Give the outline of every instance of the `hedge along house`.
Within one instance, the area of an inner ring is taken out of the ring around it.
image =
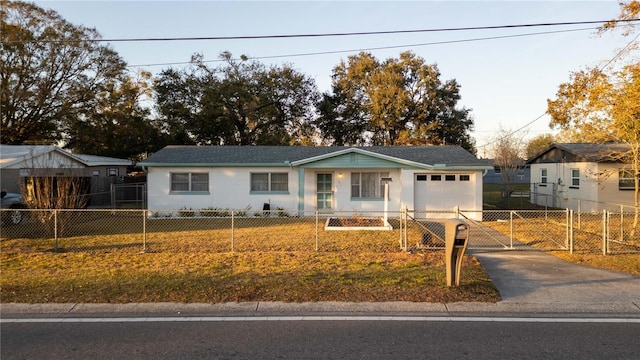
[[[604,144],[572,143],[561,143],[551,145],[526,162],[531,165],[531,178],[530,201],[534,204],[559,208],[567,208],[582,212],[619,211],[621,205],[634,206],[634,183],[632,167],[630,162],[622,162],[619,155],[629,150],[629,145],[612,143]]]
[[[270,209],[283,209],[290,211],[310,212],[314,211],[363,213],[371,211],[384,212],[384,181],[389,180],[388,211],[399,211],[405,207],[419,212],[418,216],[427,217],[426,211],[451,211],[457,207],[462,210],[477,211],[482,210],[482,175],[489,167],[459,146],[318,147],[256,146],[168,146],[138,164],[147,170],[148,192],[148,206],[149,210],[210,209],[247,209],[260,210],[268,203]],[[439,213],[432,217],[444,217]],[[473,215],[480,218],[479,212]]]

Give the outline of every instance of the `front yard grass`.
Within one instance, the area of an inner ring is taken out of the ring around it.
[[[210,303],[252,301],[274,301],[295,302],[318,301],[351,301],[356,302],[387,301],[440,302],[473,301],[497,302],[499,296],[486,273],[476,259],[466,255],[461,276],[461,286],[456,288],[445,287],[445,271],[442,253],[360,253],[354,254],[311,252],[294,252],[180,253],[107,253],[98,255],[82,253],[41,253],[2,255],[1,275],[0,279],[2,302],[47,303],[83,302],[88,303],[167,302],[199,302]]]
[[[230,251],[230,230],[194,218],[190,230],[174,221],[162,220],[151,224],[147,252],[141,252],[141,234],[88,235],[93,229],[79,230],[77,236],[58,240],[60,252],[54,252],[52,239],[40,238],[2,239],[0,253],[0,292],[2,302],[45,303],[64,303],[197,302],[210,303],[256,301],[308,302],[322,301],[377,302],[381,301],[444,302],[472,301],[495,302],[500,299],[498,292],[479,262],[471,256],[465,256],[460,287],[447,288],[443,251],[409,253],[399,250],[397,232],[322,232],[319,252],[314,250],[315,223],[285,219],[266,220],[236,230],[235,251]],[[171,226],[163,233],[158,227]],[[248,225],[259,220],[246,219]]]

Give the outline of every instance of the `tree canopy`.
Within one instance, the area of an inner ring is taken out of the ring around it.
[[[459,105],[461,86],[454,80],[443,81],[437,67],[410,52],[401,53],[399,57],[380,61],[367,52],[351,56],[333,69],[332,92],[320,95],[313,79],[288,65],[267,66],[244,56],[236,60],[227,52],[221,54],[221,65],[214,67],[205,64],[200,55],[193,55],[191,66],[181,69],[165,68],[154,78],[147,72],[132,73],[118,54],[100,41],[102,36],[94,29],[71,24],[55,12],[25,2],[0,0],[2,6],[0,28],[0,105],[1,111],[0,142],[6,144],[45,143],[59,144],[74,151],[100,155],[136,159],[167,144],[238,145],[314,145],[320,143],[342,145],[425,145],[458,144],[475,153],[474,145],[469,133],[473,126],[470,110]],[[152,105],[142,106],[149,99]]]
[[[216,68],[207,67],[196,55],[193,67],[181,71],[169,69],[162,72],[156,81],[156,100],[159,113],[166,129],[180,140],[198,144],[219,145],[287,145],[304,143],[311,135],[310,121],[317,92],[315,82],[310,78],[287,65],[267,67],[259,62],[244,59],[234,60],[229,53],[222,53],[224,64]]]
[[[65,129],[91,101],[95,94],[124,70],[125,64],[115,52],[108,47],[92,41],[101,38],[96,30],[71,24],[62,18],[54,11],[47,11],[29,3],[2,0],[1,16],[0,71],[0,86],[2,113],[1,127],[3,144],[20,144],[31,141],[58,141],[63,139]]]
[[[72,150],[85,151],[98,155],[134,158],[142,152],[153,150],[156,131],[150,121],[148,111],[142,108],[138,100],[147,85],[128,75],[125,63],[115,51],[97,41],[102,37],[96,30],[71,24],[54,11],[46,10],[29,3],[2,0],[0,58],[0,74],[1,142],[5,144],[46,143],[61,143]]]
[[[530,159],[548,147],[555,142],[555,137],[551,134],[541,134],[529,140],[526,145],[525,151],[527,159]]]
[[[402,52],[398,58],[389,58],[382,63],[369,53],[362,52],[357,55],[351,56],[334,68],[332,78],[332,93],[325,93],[318,107],[319,116],[315,123],[320,130],[325,141],[338,145],[345,144],[396,145],[410,144],[435,145],[456,144],[473,151],[473,145],[469,132],[473,126],[470,109],[458,106],[460,85],[454,80],[442,81],[437,65],[426,64],[425,60],[410,52]]]

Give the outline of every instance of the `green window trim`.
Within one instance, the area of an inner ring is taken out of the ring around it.
[[[289,194],[289,189],[288,184],[289,180],[288,173],[284,172],[252,172],[250,175],[250,194]]]
[[[209,172],[171,172],[169,176],[170,180],[170,189],[169,194],[192,194],[196,195],[207,194],[209,193]]]

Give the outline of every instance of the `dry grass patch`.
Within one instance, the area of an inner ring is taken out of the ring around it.
[[[480,301],[496,302],[500,297],[485,271],[476,259],[467,255],[461,277],[461,286],[457,288],[446,287],[443,251],[409,254],[399,250],[400,231],[323,231],[324,221],[317,223],[315,218],[271,217],[255,217],[235,218],[233,230],[230,218],[159,218],[146,220],[147,239],[141,233],[144,217],[118,212],[78,213],[56,243],[49,233],[36,227],[32,219],[24,226],[13,227],[3,232],[0,253],[0,283],[3,302],[45,303],[50,302],[126,303],[131,302],[196,302],[215,303],[231,301],[276,301],[293,302],[316,301],[406,301],[429,302]]]
[[[500,298],[489,278],[475,258],[466,256],[460,288],[445,287],[445,272],[442,253],[409,254],[405,253],[360,253],[354,254],[311,252],[293,252],[193,253],[128,253],[108,252],[100,255],[83,253],[57,253],[45,252],[26,254],[2,254],[0,285],[2,290],[2,302],[49,303],[76,302],[98,303],[157,302],[196,302],[215,303],[231,301],[276,301],[293,302],[316,301],[406,301],[429,302],[478,301],[496,302]]]
[[[553,251],[549,253],[566,261],[573,263],[606,269],[640,275],[640,254],[617,254],[613,255],[581,254],[571,254],[567,252]]]

